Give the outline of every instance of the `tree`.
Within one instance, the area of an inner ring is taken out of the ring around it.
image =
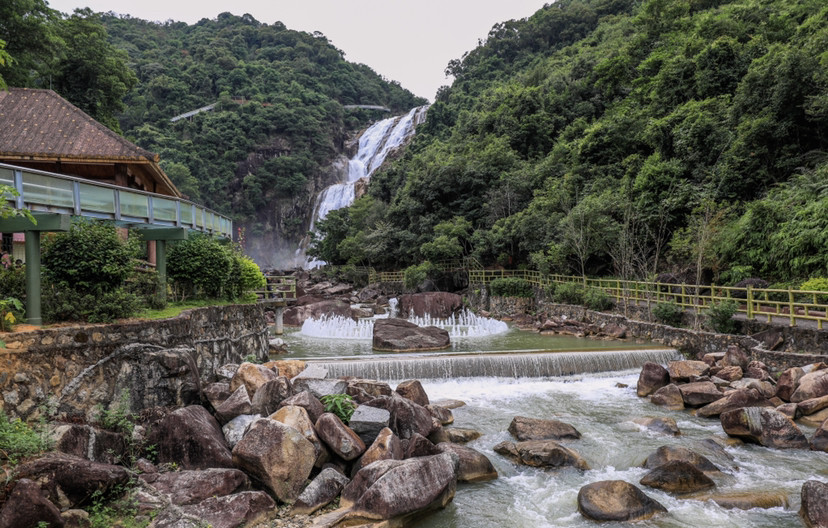
[[[56,60],[60,55],[60,49],[63,44],[56,32],[55,24],[59,18],[58,12],[49,8],[46,0],[4,0],[0,5],[0,39],[6,42],[6,51],[15,61],[0,64],[0,74],[8,85],[18,87],[49,86],[49,78]]]
[[[4,50],[6,42],[0,39],[0,89],[6,89],[7,85],[2,75],[3,67],[12,63],[13,59],[9,53]]]

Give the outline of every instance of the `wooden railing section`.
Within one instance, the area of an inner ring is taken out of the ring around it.
[[[291,276],[265,275],[266,283],[265,288],[255,291],[259,301],[287,301],[296,299],[296,278]]]

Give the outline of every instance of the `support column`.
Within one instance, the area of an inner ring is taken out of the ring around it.
[[[26,319],[28,324],[42,326],[41,305],[41,256],[40,235],[40,231],[29,231],[25,233],[25,249],[26,267],[25,271],[26,279],[26,293],[27,297],[26,308]]]
[[[155,241],[155,263],[159,281],[157,292],[160,298],[166,302],[167,286],[166,254],[166,242],[176,240],[187,240],[187,229],[175,227],[176,228],[144,228],[136,230],[141,239],[147,242]]]
[[[284,331],[283,322],[283,317],[284,307],[280,306],[275,308],[275,318],[274,333],[277,335],[283,335]]]

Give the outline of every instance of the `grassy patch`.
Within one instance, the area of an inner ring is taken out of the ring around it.
[[[7,460],[14,466],[21,458],[38,454],[49,449],[50,444],[42,427],[36,425],[32,427],[19,419],[10,420],[3,411],[0,411],[0,458]]]
[[[232,301],[211,299],[205,300],[190,300],[182,302],[175,302],[169,303],[164,309],[145,309],[138,312],[135,316],[136,318],[153,320],[160,319],[164,319],[178,316],[184,311],[191,309],[212,306],[224,306],[234,304],[249,304],[245,302],[237,300]]]

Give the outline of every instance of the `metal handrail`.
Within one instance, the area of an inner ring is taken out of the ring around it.
[[[7,196],[6,200],[17,210],[27,209],[34,212],[52,212],[112,220],[126,224],[143,224],[172,227],[183,227],[194,230],[217,234],[232,238],[233,223],[230,218],[188,200],[76,177],[0,163],[0,183],[13,187],[19,196]],[[82,191],[92,188],[112,190],[111,201],[106,201],[106,207],[90,207],[82,202]],[[122,205],[136,196],[146,197],[146,215],[124,214]],[[36,175],[69,183],[65,188],[52,187],[36,183],[28,183],[23,179],[26,174]],[[54,195],[51,202],[25,191],[30,188],[41,189],[44,195]],[[175,205],[174,216],[169,208],[163,208],[171,202]],[[4,172],[10,176],[4,178]]]

